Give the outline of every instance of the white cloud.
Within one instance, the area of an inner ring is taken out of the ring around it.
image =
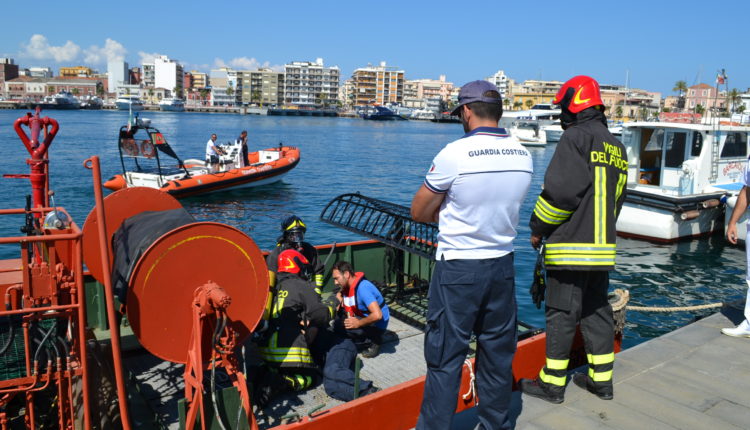
[[[147,53],[139,50],[138,54],[140,58],[140,64],[149,63],[153,64],[156,57],[163,55],[164,54],[156,53]]]
[[[34,34],[30,39],[29,44],[21,44],[23,50],[20,54],[25,57],[33,58],[38,60],[53,59],[57,62],[69,62],[74,60],[79,56],[81,49],[78,45],[68,40],[63,46],[51,46],[46,37],[40,34]]]
[[[103,47],[99,47],[94,45],[84,51],[84,62],[91,64],[102,64],[111,61],[122,61],[125,57],[127,51],[123,45],[114,40],[107,38]]]
[[[214,68],[229,67],[234,69],[247,70],[255,70],[261,68],[270,68],[275,71],[283,71],[284,69],[283,65],[272,65],[267,61],[261,63],[261,62],[254,58],[242,57],[236,57],[226,62],[220,58],[215,58],[214,63]]]

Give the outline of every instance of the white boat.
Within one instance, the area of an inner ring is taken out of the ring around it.
[[[165,111],[170,111],[181,112],[185,110],[185,105],[183,100],[175,97],[168,98],[162,99],[159,103],[160,110]]]
[[[410,118],[412,119],[419,120],[431,120],[436,118],[436,115],[434,111],[426,109],[417,109],[412,111]]]
[[[80,105],[81,109],[101,109],[103,106],[103,102],[101,98],[97,96],[86,95],[79,98],[80,100]]]
[[[541,127],[538,121],[530,120],[517,120],[512,123],[508,130],[511,135],[517,139],[522,144],[526,146],[545,146],[547,143],[545,133],[541,132]]]
[[[728,198],[738,193],[748,154],[748,137],[750,127],[719,124],[693,124],[658,122],[634,122],[623,125],[622,140],[627,150],[628,164],[627,192],[625,202],[617,223],[617,234],[661,242],[669,242],[708,234],[722,228],[725,214],[725,203]]]
[[[39,105],[42,109],[48,109],[69,110],[80,109],[80,102],[72,93],[65,91],[60,91],[59,93],[49,96],[45,96]]]
[[[132,95],[128,95],[124,94],[119,96],[115,103],[118,110],[123,110],[142,111],[144,108],[143,103],[138,96]]]
[[[541,127],[541,131],[544,132],[547,143],[554,143],[559,142],[564,130],[562,128],[559,119],[551,124],[544,125]]]

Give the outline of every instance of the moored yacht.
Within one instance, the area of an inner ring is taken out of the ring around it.
[[[142,111],[144,108],[143,103],[138,96],[124,94],[119,96],[115,103],[118,109],[119,110],[123,110]]]
[[[708,234],[722,228],[726,200],[739,192],[748,154],[748,135],[750,127],[720,124],[694,124],[659,122],[634,122],[623,125],[622,140],[626,148],[628,160],[627,192],[625,202],[617,223],[618,234],[655,241],[666,242]]]
[[[185,110],[185,105],[183,100],[175,97],[170,97],[172,98],[167,98],[163,99],[159,102],[159,106],[162,111],[170,111],[181,112]]]
[[[76,109],[80,109],[80,102],[72,93],[65,91],[60,91],[59,93],[45,97],[39,105],[43,109],[71,110]]]

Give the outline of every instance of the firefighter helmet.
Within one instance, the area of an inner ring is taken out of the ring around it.
[[[565,82],[554,98],[553,103],[560,105],[562,109],[566,109],[575,115],[587,108],[603,104],[600,93],[599,85],[596,80],[588,76],[580,75],[572,78]]]
[[[309,279],[309,277],[312,272],[312,268],[305,256],[299,252],[293,249],[288,249],[283,251],[279,254],[277,262],[278,264],[278,272],[297,274],[306,279]]]
[[[282,222],[281,227],[283,237],[286,241],[294,244],[299,248],[304,238],[304,234],[306,231],[306,226],[300,218],[294,215],[288,217]]]

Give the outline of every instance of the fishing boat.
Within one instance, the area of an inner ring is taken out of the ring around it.
[[[626,199],[617,223],[617,230],[620,235],[661,242],[669,242],[708,234],[721,229],[724,223],[726,199],[738,193],[748,154],[748,138],[749,126],[729,125],[714,121],[697,124],[670,122],[636,122],[623,124],[622,143],[626,146],[628,161],[628,179]]]
[[[314,391],[279,399],[262,410],[253,406],[250,387],[255,383],[252,334],[262,317],[268,290],[268,275],[263,253],[248,235],[223,223],[195,221],[173,196],[146,187],[124,188],[103,198],[99,157],[91,157],[83,163],[91,172],[95,204],[81,229],[64,208],[54,205],[47,190],[49,182],[46,162],[31,163],[32,193],[24,208],[0,210],[0,215],[22,216],[24,236],[2,237],[0,244],[16,247],[18,258],[0,261],[0,292],[6,296],[0,335],[6,353],[0,355],[0,382],[4,395],[0,401],[0,421],[9,428],[121,428],[125,429],[208,428],[301,430],[341,428],[356,420],[359,428],[405,430],[415,426],[424,387],[424,364],[418,349],[422,343],[429,280],[434,264],[437,225],[412,222],[407,208],[354,193],[337,196],[322,209],[321,220],[367,237],[364,241],[318,246],[321,255],[326,255],[326,295],[331,293],[330,267],[339,259],[350,261],[381,287],[392,313],[390,329],[396,333],[375,359],[368,359],[359,376],[376,379],[382,390],[342,404]],[[513,379],[535,376],[544,363],[544,331],[519,322],[517,350],[513,364]],[[57,121],[37,115],[17,119],[15,128],[34,161],[49,160],[46,154],[59,128]],[[463,368],[456,412],[474,407],[478,401],[473,386],[474,358],[470,356]],[[586,362],[581,339],[577,335],[570,364],[572,369]],[[615,348],[619,352],[621,335],[615,335]],[[20,127],[24,125],[31,130],[31,138]]]
[[[219,156],[219,163],[217,168],[199,159],[181,160],[159,130],[150,126],[150,120],[136,117],[134,126],[124,126],[120,129],[118,143],[119,154],[123,173],[114,176],[104,183],[104,187],[115,190],[132,187],[150,187],[170,194],[180,198],[230,189],[249,187],[271,184],[280,180],[300,162],[300,151],[296,147],[280,145],[276,147],[254,152],[248,154],[249,164],[244,166],[241,144],[236,142],[218,146],[225,152]]]

